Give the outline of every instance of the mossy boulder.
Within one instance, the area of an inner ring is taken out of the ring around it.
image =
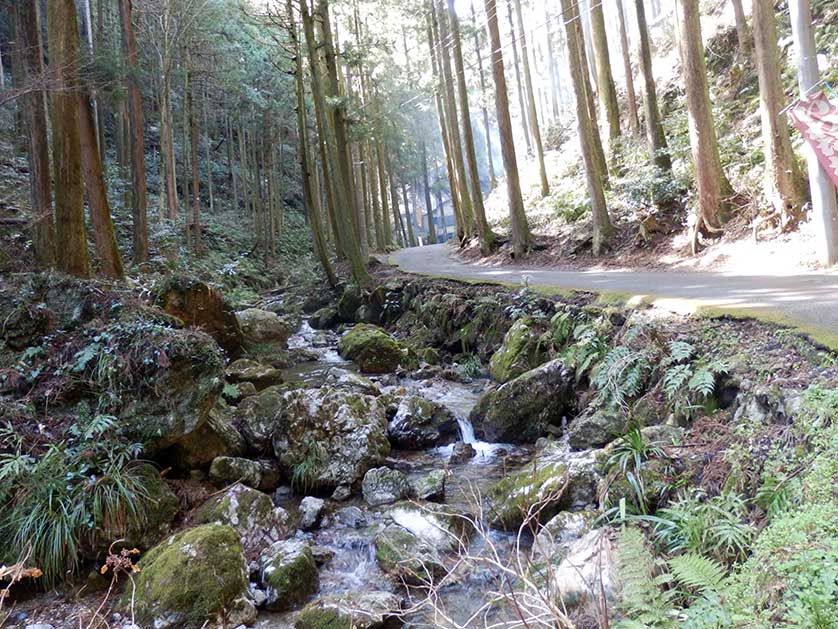
[[[251,348],[266,344],[284,347],[293,330],[291,322],[270,311],[254,308],[249,308],[235,313],[242,331],[245,347]]]
[[[225,374],[228,380],[235,383],[246,382],[251,382],[258,390],[270,386],[283,383],[282,371],[270,365],[251,359],[241,358],[231,363],[225,370]]]
[[[446,470],[438,469],[430,472],[425,476],[416,480],[412,484],[412,492],[417,500],[435,500],[440,501],[444,499],[447,474]]]
[[[139,624],[159,629],[177,628],[197,629],[218,621],[221,616],[235,615],[236,624],[254,622],[256,610],[249,598],[245,559],[239,536],[232,527],[210,524],[185,530],[163,541],[147,553],[139,563],[140,571],[135,577],[136,589],[127,588],[121,602],[126,609],[131,606],[133,593],[133,611]]]
[[[532,317],[525,316],[516,320],[507,332],[501,345],[491,358],[489,364],[489,373],[493,380],[500,383],[504,383],[536,367],[547,359],[546,347],[541,342],[541,332],[536,320]]]
[[[515,530],[525,521],[530,513],[537,520],[545,521],[557,513],[562,506],[569,479],[568,467],[560,462],[536,463],[531,466],[507,475],[490,488],[486,497],[485,511],[491,525],[506,530]]]
[[[341,356],[356,363],[363,373],[380,374],[394,372],[405,359],[405,355],[401,346],[385,331],[378,326],[367,324],[357,324],[343,335],[339,342],[338,349]]]
[[[316,563],[310,547],[301,540],[292,539],[273,543],[259,558],[259,577],[261,585],[265,588],[267,596],[265,606],[268,610],[275,611],[287,610],[302,604],[319,589],[319,580]]]
[[[337,307],[337,320],[344,323],[351,323],[355,322],[355,314],[359,307],[363,306],[363,300],[360,288],[354,284],[349,284],[344,289],[338,300]]]
[[[326,596],[310,603],[300,612],[295,622],[295,629],[393,629],[402,626],[401,611],[401,599],[393,593],[380,591],[350,593]]]
[[[218,485],[224,486],[240,482],[252,488],[258,488],[261,482],[262,468],[259,462],[239,457],[221,456],[214,458],[210,466],[209,473],[210,480]]]
[[[459,434],[458,423],[456,418],[450,410],[439,404],[418,396],[411,396],[401,399],[394,415],[388,426],[388,436],[395,447],[406,449],[422,449],[434,446],[447,444],[457,440]]]
[[[208,465],[216,458],[220,456],[237,456],[243,453],[245,448],[245,441],[233,424],[232,410],[225,405],[217,404],[209,412],[206,420],[195,430],[184,436],[164,451],[158,454],[158,458],[175,468],[183,470],[202,468]]]
[[[361,480],[368,469],[381,465],[390,452],[390,444],[387,438],[387,419],[383,408],[376,398],[324,385],[318,389],[298,390],[286,393],[273,439],[274,452],[284,470],[299,477],[299,481],[312,487],[333,488],[342,485],[350,486]]]
[[[408,496],[410,489],[406,476],[400,471],[384,467],[369,469],[363,478],[362,489],[365,501],[371,506],[379,506],[394,503]]]
[[[243,340],[242,333],[235,311],[222,294],[198,279],[182,276],[168,277],[164,283],[155,288],[155,303],[167,313],[178,318],[187,326],[199,328],[211,335],[229,354],[235,356],[240,352]]]
[[[257,555],[262,549],[275,542],[287,537],[290,532],[290,519],[286,511],[274,505],[268,495],[237,482],[222,492],[215,495],[197,509],[193,515],[192,522],[196,524],[216,523],[233,527],[239,535],[245,551],[249,557]]]
[[[265,389],[260,392],[241,401],[234,412],[234,423],[241,432],[249,452],[260,453],[271,452],[272,439],[280,418],[282,411],[285,407],[285,394],[294,387],[287,385],[277,385]]]
[[[481,397],[471,414],[471,420],[477,433],[487,441],[512,443],[533,442],[547,432],[550,427],[557,431],[563,419],[572,414],[575,403],[575,378],[561,360],[553,360],[525,373],[486,393]]]
[[[311,315],[309,319],[309,325],[315,329],[325,329],[334,327],[338,322],[339,318],[337,308],[333,306],[327,306],[318,310]]]
[[[580,450],[602,447],[625,433],[629,426],[629,417],[624,413],[618,410],[599,409],[582,415],[574,419],[570,424],[567,431],[569,444],[573,449]]]

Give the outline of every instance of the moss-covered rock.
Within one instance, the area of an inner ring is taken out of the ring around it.
[[[338,323],[338,312],[336,307],[332,306],[327,306],[318,310],[311,315],[309,319],[309,325],[315,329],[325,329],[333,327]]]
[[[301,611],[295,622],[295,629],[394,629],[402,625],[401,613],[401,599],[393,593],[380,591],[354,593],[326,596],[310,603]]]
[[[368,469],[381,465],[390,452],[390,444],[386,435],[387,421],[383,408],[376,398],[327,386],[314,390],[297,390],[284,394],[284,404],[273,440],[274,451],[284,470],[302,485],[330,488],[345,485],[351,486],[361,480]]]
[[[484,394],[471,413],[471,420],[477,433],[488,441],[513,443],[532,442],[545,434],[548,428],[560,426],[564,417],[571,415],[575,402],[574,377],[561,360],[554,360],[521,375]]]
[[[122,598],[122,605],[127,608],[131,606],[133,593],[133,610],[139,623],[159,629],[177,628],[196,629],[215,622],[221,617],[231,612],[235,613],[239,623],[255,621],[256,611],[249,599],[245,560],[241,543],[235,530],[227,526],[208,524],[183,531],[163,541],[147,553],[139,563],[140,571],[135,577],[136,589],[128,588]]]
[[[267,388],[260,392],[241,401],[234,412],[234,422],[240,431],[244,439],[248,450],[255,453],[265,453],[271,450],[272,439],[280,418],[282,411],[285,407],[285,399],[284,394],[294,387],[287,385],[278,385]]]
[[[242,454],[245,448],[245,441],[233,424],[232,410],[224,404],[216,404],[209,412],[206,420],[195,430],[185,435],[174,444],[158,455],[160,459],[165,461],[173,467],[184,470],[201,468],[211,463],[218,456],[236,456]]]
[[[261,482],[262,470],[261,465],[256,461],[238,457],[233,457],[221,456],[214,458],[210,466],[209,473],[210,480],[215,483],[222,486],[231,484],[236,482],[240,482],[252,488],[258,488]]]
[[[275,313],[255,308],[249,308],[235,313],[241,328],[245,346],[250,348],[265,344],[275,345],[283,347],[293,331],[291,322],[284,319]]]
[[[617,410],[600,409],[582,415],[574,419],[570,424],[567,431],[569,444],[573,448],[579,450],[595,448],[604,446],[625,433],[629,426],[629,417],[621,411]]]
[[[208,333],[231,355],[236,355],[240,352],[243,339],[241,329],[233,307],[224,299],[222,294],[198,279],[184,276],[173,276],[168,278],[161,284],[155,287],[155,302],[167,313],[181,320],[188,326],[200,328]]]
[[[384,467],[369,469],[363,479],[362,488],[364,499],[370,506],[379,506],[393,503],[407,497],[409,493],[409,486],[406,476],[400,471]]]
[[[355,314],[359,307],[363,305],[363,301],[360,288],[354,284],[349,284],[344,289],[338,300],[337,307],[337,317],[338,321],[346,323],[351,323],[355,322]]]
[[[457,440],[459,433],[458,424],[456,418],[450,410],[439,404],[418,396],[410,396],[400,400],[394,416],[388,427],[388,435],[391,441],[397,448],[411,449],[421,449],[438,445],[443,445]]]
[[[285,538],[290,532],[290,518],[284,510],[274,506],[268,495],[237,482],[220,493],[216,494],[195,511],[192,520],[195,524],[215,523],[231,526],[237,531],[248,557],[253,556],[270,544]]]
[[[446,571],[441,554],[435,547],[411,532],[395,524],[390,524],[374,538],[375,555],[380,568],[385,572],[398,578],[411,585],[420,585],[435,581],[445,576]]]
[[[425,476],[412,483],[412,492],[417,500],[435,500],[440,501],[444,499],[447,474],[446,470],[439,469],[432,471]]]
[[[349,360],[354,360],[362,372],[367,373],[380,374],[394,372],[405,359],[404,353],[400,345],[380,327],[368,324],[358,324],[348,331],[341,337],[338,347],[340,355]]]
[[[546,347],[542,345],[540,338],[542,333],[533,317],[524,316],[516,320],[507,332],[501,345],[491,358],[489,365],[489,373],[493,380],[500,383],[504,383],[536,367],[547,359]]]
[[[545,521],[557,513],[563,503],[569,479],[568,467],[555,461],[541,464],[537,462],[531,466],[506,476],[490,488],[486,497],[486,514],[493,526],[507,530],[517,529],[530,514],[538,520]]]
[[[233,383],[250,382],[258,389],[283,383],[282,371],[271,366],[255,360],[243,358],[235,361],[228,365],[225,371],[225,375]]]
[[[310,547],[300,540],[293,539],[273,543],[259,558],[259,576],[261,584],[266,590],[267,599],[264,606],[271,611],[278,611],[293,608],[305,602],[319,587],[319,580],[316,563]]]

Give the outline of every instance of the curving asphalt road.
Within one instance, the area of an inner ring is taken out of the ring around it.
[[[462,280],[498,283],[527,284],[536,288],[573,289],[597,292],[612,292],[621,294],[630,303],[649,303],[678,312],[704,311],[740,317],[752,316],[797,328],[838,351],[838,275],[817,273],[781,276],[737,275],[707,272],[633,271],[562,271],[539,267],[489,266],[467,263],[453,257],[450,246],[441,244],[400,250],[390,255],[389,262],[407,272]]]

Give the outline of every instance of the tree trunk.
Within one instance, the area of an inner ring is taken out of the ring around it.
[[[385,150],[384,145],[377,141],[376,149],[379,191],[381,202],[383,238],[385,244],[385,248],[394,245],[393,233],[390,221],[390,205],[388,200],[387,181],[387,173],[385,167],[385,158],[384,154]],[[398,229],[397,224],[394,228]]]
[[[735,24],[740,55],[744,58],[750,57],[752,44],[751,37],[748,27],[745,12],[742,4],[742,0],[731,0],[733,6],[735,18]],[[756,18],[754,15],[754,20],[756,23]]]
[[[561,0],[563,21],[565,25],[568,48],[568,58],[572,83],[576,97],[576,112],[579,131],[580,146],[586,173],[586,177],[592,208],[593,242],[592,247],[594,255],[600,255],[610,243],[614,232],[607,209],[602,182],[602,175],[599,171],[600,165],[595,157],[592,147],[593,137],[593,122],[586,104],[584,68],[580,56],[582,32],[578,11],[574,0]]]
[[[196,254],[200,254],[202,249],[201,239],[200,208],[200,185],[199,162],[199,135],[198,122],[195,101],[195,82],[193,70],[191,63],[191,54],[186,46],[187,56],[186,62],[187,68],[187,75],[186,82],[187,86],[186,99],[186,108],[188,113],[189,127],[190,151],[192,189],[191,202],[191,242],[193,250]]]
[[[477,60],[481,91],[481,106],[486,142],[487,157],[491,191],[497,186],[497,180],[494,165],[490,122],[487,105],[488,96],[485,77],[481,50],[480,37],[483,29],[474,28],[474,43]],[[471,6],[472,21],[476,27],[477,23],[475,8],[473,0]]]
[[[89,276],[89,264],[85,234],[83,184],[81,169],[81,153],[79,129],[78,81],[78,32],[75,3],[64,0],[49,0],[47,4],[48,44],[53,93],[50,100],[51,108],[50,114],[52,135],[53,174],[55,192],[56,243],[61,243],[56,249],[57,268],[62,272],[81,277]]]
[[[829,266],[838,263],[838,210],[836,206],[836,190],[824,168],[822,167],[814,150],[808,143],[803,143],[807,161],[813,209],[813,217],[819,236],[819,253],[822,264]],[[812,15],[809,0],[788,0],[794,41],[797,50],[798,84],[802,98],[810,97],[815,86],[820,83],[817,56],[812,28]]]
[[[519,58],[516,33],[514,21],[512,0],[507,0],[508,17],[513,56],[513,65],[515,74],[520,113],[528,154],[532,154],[532,143],[529,132],[530,129],[527,117],[527,110],[523,90],[523,83],[519,63]]]
[[[423,184],[428,226],[428,244],[437,244],[437,239],[435,226],[433,218],[433,206],[431,198],[426,143],[422,140],[421,145]]]
[[[671,171],[672,165],[658,107],[654,77],[652,73],[652,60],[648,29],[645,16],[644,0],[635,0],[635,7],[638,25],[639,35],[640,67],[645,86],[644,95],[644,105],[647,137],[654,165],[665,171]]]
[[[786,115],[781,112],[785,106],[785,98],[780,79],[780,70],[778,61],[777,28],[773,0],[753,0],[753,18],[755,53],[760,91],[760,108],[765,164],[765,194],[780,217],[784,229],[795,228],[802,217],[803,207],[807,200],[806,184],[791,145]]]
[[[495,89],[496,112],[500,136],[503,159],[507,182],[507,193],[510,212],[513,251],[516,259],[528,255],[531,243],[531,237],[524,208],[520,185],[511,119],[509,111],[508,95],[496,9],[496,0],[484,0],[492,54],[491,59]]]
[[[587,22],[579,18],[581,30],[578,38],[578,53],[582,72],[581,76],[588,116],[591,121],[592,141],[591,145],[594,156],[598,163],[597,171],[601,174],[603,186],[608,186],[608,166],[600,134],[594,84],[591,78],[593,74],[589,67],[585,38],[585,31],[584,26]]]
[[[544,9],[545,13],[546,34],[548,71],[550,84],[549,96],[551,105],[551,110],[554,121],[558,120],[560,116],[559,89],[559,71],[556,59],[553,38],[552,24],[553,20],[549,13],[548,5],[545,3]]]
[[[288,30],[294,54],[295,68],[295,91],[297,103],[296,111],[298,139],[298,157],[303,187],[303,195],[313,239],[315,252],[329,283],[333,288],[337,286],[338,281],[329,258],[323,232],[319,202],[319,197],[311,170],[311,162],[309,154],[305,93],[303,79],[303,70],[302,53],[299,40],[299,33],[293,11],[292,0],[287,0],[286,6],[289,26]]]
[[[538,160],[541,191],[543,197],[549,195],[549,185],[546,170],[543,147],[536,108],[535,96],[530,68],[528,40],[525,33],[520,0],[515,0],[515,7],[521,39],[521,55],[523,63],[527,100],[527,109],[533,146]]]
[[[375,245],[377,250],[381,251],[385,251],[385,243],[383,235],[383,230],[381,208],[379,201],[379,190],[378,177],[377,158],[373,156],[375,150],[372,141],[368,139],[366,146],[367,159],[369,163],[368,173],[369,179],[369,191],[372,204],[374,229],[375,235]]]
[[[698,197],[691,228],[693,253],[697,250],[699,233],[714,233],[719,231],[724,217],[724,206],[732,193],[732,189],[722,169],[710,99],[703,44],[701,37],[699,9],[699,0],[680,0],[681,9],[680,22],[682,45],[682,59],[687,100],[691,149],[694,163]]]
[[[133,0],[119,0],[123,53],[126,69],[126,85],[130,135],[132,188],[133,244],[133,257],[136,264],[148,261],[149,249],[148,236],[146,175],[144,149],[144,127],[142,105],[142,97],[138,83],[137,50],[134,36],[132,8]]]
[[[161,126],[160,130],[161,156],[164,167],[164,179],[166,214],[170,220],[175,220],[177,216],[178,205],[177,198],[177,181],[173,133],[170,78],[164,74],[161,85],[160,114]]]
[[[410,208],[407,190],[407,184],[402,184],[402,196],[404,207],[404,218],[406,223],[409,246],[414,247],[419,246],[414,232],[413,223],[413,219]]]
[[[631,63],[630,50],[626,26],[624,0],[617,0],[617,9],[619,21],[621,49],[625,76],[629,119],[629,123],[633,135],[638,135],[640,127],[634,83],[633,71]]]
[[[98,255],[104,274],[111,278],[120,279],[124,277],[122,261],[115,236],[100,155],[98,148],[93,109],[88,94],[78,93],[79,111],[81,162],[87,196],[94,239]]]
[[[486,217],[482,189],[474,144],[467,84],[463,60],[459,24],[454,5],[454,0],[447,0],[447,13],[451,35],[452,51],[454,57],[460,108],[461,120],[463,131],[463,142],[471,187],[475,223],[481,250],[486,256],[493,249],[496,237],[489,226]]]
[[[442,70],[442,91],[443,103],[446,107],[446,118],[449,128],[449,139],[452,160],[455,172],[459,194],[460,213],[463,223],[462,229],[465,238],[469,238],[473,235],[475,230],[472,197],[470,193],[463,154],[463,145],[457,119],[457,110],[449,52],[451,44],[451,36],[448,32],[447,23],[443,11],[437,11],[434,6],[434,14],[439,30],[439,35],[437,39],[441,44],[439,48],[439,64]],[[479,188],[475,193],[480,193]]]
[[[616,161],[619,155],[620,127],[619,108],[616,89],[611,69],[611,63],[602,2],[595,1],[591,9],[591,16],[592,36],[594,48],[599,100],[602,114],[608,125],[609,133],[609,150],[612,162]]]
[[[36,267],[40,269],[52,268],[55,264],[55,230],[53,213],[46,111],[43,91],[36,90],[24,95],[22,103],[27,132],[32,219],[32,241]],[[38,3],[26,0],[19,0],[14,4],[16,24],[24,83],[32,83],[44,73]]]

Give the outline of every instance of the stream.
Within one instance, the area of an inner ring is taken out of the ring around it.
[[[490,385],[489,379],[479,379],[464,383],[434,377],[423,380],[388,375],[369,378],[380,385],[383,394],[397,387],[448,407],[458,421],[461,441],[469,444],[475,449],[475,456],[461,463],[449,463],[455,444],[415,451],[393,450],[385,465],[403,471],[411,482],[437,469],[450,469],[443,504],[460,512],[475,512],[475,496],[483,493],[509,470],[525,464],[532,456],[533,450],[507,444],[488,443],[477,440],[468,417],[479,397]],[[356,493],[345,502],[327,501],[327,513],[320,527],[310,533],[298,531],[297,536],[334,554],[319,568],[320,588],[315,597],[333,594],[384,591],[405,594],[404,587],[378,569],[373,539],[384,526],[385,515],[391,506],[371,507]],[[285,369],[285,381],[300,382],[313,386],[327,382],[336,370],[355,371],[354,364],[341,358],[337,351],[338,334],[328,330],[315,330],[304,320],[298,332],[289,339],[289,349],[306,351],[317,359]],[[451,584],[441,589],[439,603],[456,622],[462,623],[484,603],[484,592],[497,587],[494,574],[483,568],[458,571]],[[261,612],[256,626],[263,629],[292,629],[296,613],[292,612]],[[406,615],[405,627],[440,627],[449,625],[424,609]],[[490,530],[487,536],[502,557],[511,557],[516,539],[514,534]],[[468,543],[470,554],[479,554],[487,543],[487,539],[475,534]],[[407,593],[407,607],[422,600],[425,595],[419,590]],[[281,505],[294,514],[302,496]]]

